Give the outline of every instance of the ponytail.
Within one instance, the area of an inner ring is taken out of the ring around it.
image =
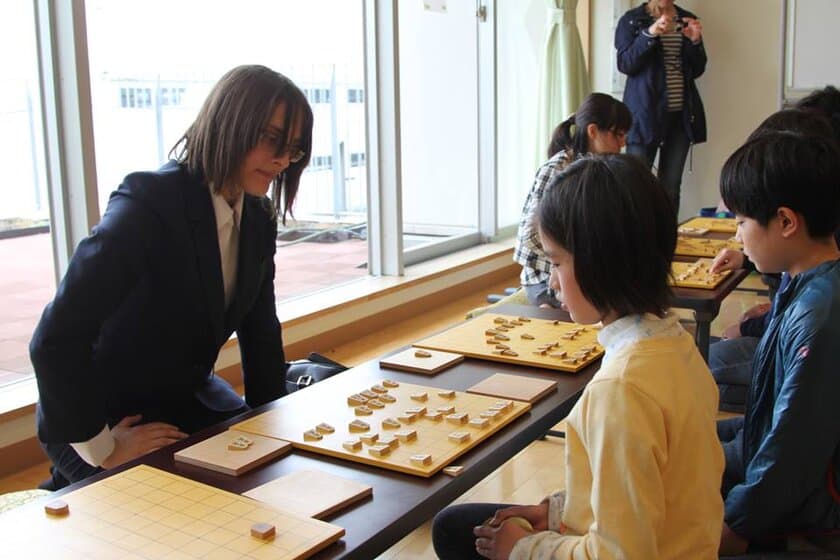
[[[553,132],[548,149],[547,158],[551,158],[558,153],[567,149],[572,146],[573,140],[571,133],[571,128],[575,121],[575,115],[573,112],[571,116],[557,126]]]

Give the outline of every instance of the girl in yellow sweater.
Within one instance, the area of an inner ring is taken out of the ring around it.
[[[434,519],[433,540],[439,558],[544,559],[716,559],[723,513],[720,487],[724,460],[716,432],[717,389],[693,341],[668,309],[670,297],[668,279],[676,241],[675,211],[664,189],[639,160],[627,155],[592,156],[571,164],[546,191],[538,212],[542,244],[554,267],[563,305],[575,321],[584,324],[602,323],[598,341],[607,349],[600,368],[567,418],[565,467],[567,487],[537,505],[512,507],[496,504],[463,504],[445,509]],[[513,517],[524,518],[529,524],[508,522]]]

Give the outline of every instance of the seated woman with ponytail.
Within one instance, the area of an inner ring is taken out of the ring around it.
[[[526,199],[516,241],[514,260],[523,266],[520,278],[522,287],[531,305],[559,307],[559,303],[549,285],[551,265],[542,248],[534,220],[535,213],[546,187],[558,173],[576,159],[590,152],[598,154],[620,152],[625,143],[625,134],[632,124],[632,115],[623,103],[609,95],[600,93],[591,93],[582,103],[576,112],[557,126],[553,133],[548,150],[548,160],[538,169],[534,182]]]

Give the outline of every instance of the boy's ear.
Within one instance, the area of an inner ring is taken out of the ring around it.
[[[782,236],[788,238],[794,235],[801,227],[803,224],[802,217],[788,207],[779,207],[776,213],[779,220]]]

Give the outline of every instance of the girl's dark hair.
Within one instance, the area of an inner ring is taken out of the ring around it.
[[[747,139],[747,142],[761,135],[771,131],[792,131],[807,135],[812,135],[824,137],[830,139],[834,139],[834,131],[826,118],[818,112],[798,109],[786,109],[775,112],[765,119],[750,135]]]
[[[840,145],[840,91],[835,87],[830,85],[820,90],[816,90],[796,103],[795,108],[804,110],[821,114],[827,119],[832,127],[835,140]]]
[[[273,212],[281,215],[284,223],[287,214],[292,216],[292,207],[299,185],[301,174],[308,164],[311,153],[313,114],[305,95],[289,78],[264,66],[256,65],[244,65],[230,70],[217,82],[206,99],[195,120],[170,151],[170,156],[185,164],[191,173],[202,175],[216,193],[223,185],[236,179],[245,157],[260,141],[277,107],[282,104],[285,108],[284,134],[278,135],[277,154],[289,149],[292,143],[306,154],[300,161],[293,163],[272,181]],[[301,139],[291,138],[298,123],[301,128]]]
[[[840,151],[832,138],[823,136],[810,136],[790,131],[768,131],[750,140],[735,151],[723,165],[720,175],[720,196],[731,211],[756,221],[763,227],[767,227],[777,210],[783,206],[803,215],[809,236],[820,239],[835,233],[840,222]]]
[[[672,295],[668,280],[676,244],[677,226],[673,203],[663,187],[639,158],[622,154],[589,155],[573,163],[559,173],[543,195],[538,212],[540,231],[573,255],[576,279],[585,298],[602,313],[614,312],[620,317],[630,314],[653,313],[662,317],[669,306]]]
[[[570,149],[572,158],[576,155],[589,153],[587,126],[593,123],[601,130],[607,131],[611,130],[625,132],[630,129],[632,122],[632,116],[626,105],[609,95],[601,93],[592,93],[585,98],[575,113],[556,127],[553,133],[548,150],[548,159],[561,151]]]

